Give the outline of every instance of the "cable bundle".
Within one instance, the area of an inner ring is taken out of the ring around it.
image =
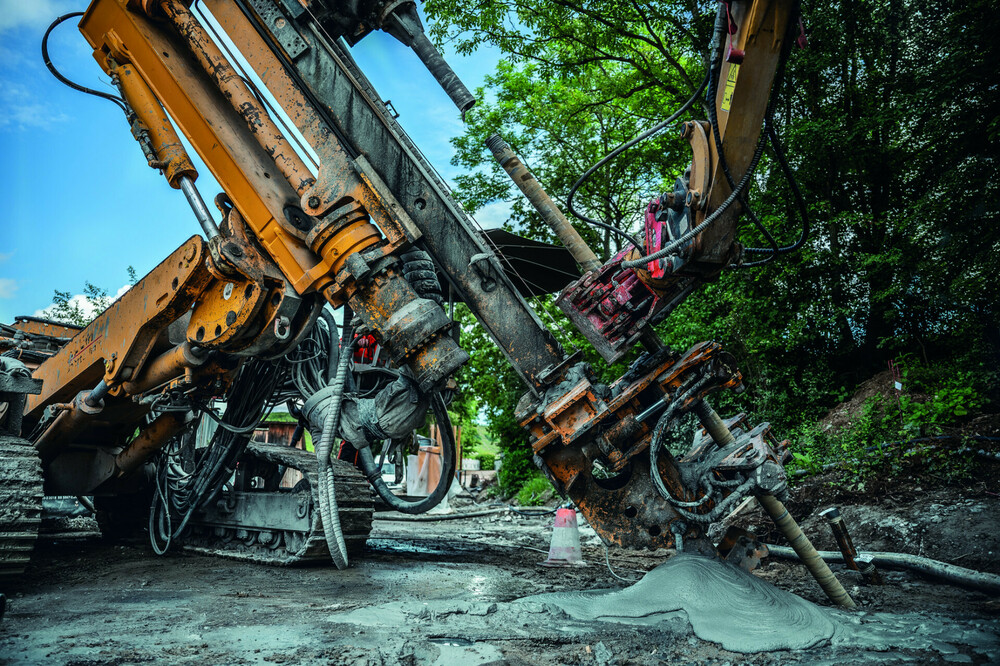
[[[161,554],[167,552],[172,540],[183,532],[194,512],[214,499],[232,476],[253,432],[273,406],[272,397],[284,381],[283,366],[263,361],[252,361],[243,365],[227,397],[227,406],[222,417],[218,417],[209,407],[202,405],[202,411],[219,424],[206,450],[197,451],[193,428],[175,439],[160,455],[156,463],[155,490],[149,520],[150,541],[155,552]]]

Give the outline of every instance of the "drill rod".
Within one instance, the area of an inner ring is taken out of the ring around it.
[[[502,167],[548,225],[552,228],[569,251],[585,272],[600,268],[601,262],[527,168],[497,132],[487,139],[486,144]]]
[[[838,605],[848,608],[856,608],[856,604],[835,576],[782,503],[773,494],[762,494],[757,496],[757,500],[771,518],[829,598]],[[694,409],[701,422],[718,446],[724,446],[736,440],[721,418],[707,402],[702,400]]]

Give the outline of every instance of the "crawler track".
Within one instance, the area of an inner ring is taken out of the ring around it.
[[[22,574],[30,559],[41,523],[43,484],[41,464],[33,446],[28,441],[8,435],[0,435],[0,582]]]
[[[184,548],[193,552],[277,566],[289,566],[313,563],[329,563],[331,560],[319,514],[317,463],[315,454],[298,449],[253,443],[248,446],[246,455],[251,455],[277,465],[298,470],[303,474],[303,481],[294,492],[308,493],[309,497],[302,502],[309,514],[309,532],[222,528],[195,524],[189,536],[185,537]],[[336,492],[343,532],[347,543],[349,556],[354,557],[362,551],[371,530],[373,511],[373,503],[369,484],[362,474],[352,464],[333,459]]]

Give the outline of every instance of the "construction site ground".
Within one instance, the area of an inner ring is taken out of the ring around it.
[[[182,553],[156,557],[145,542],[110,544],[96,537],[44,539],[22,583],[8,588],[8,610],[0,625],[0,662],[86,665],[163,663],[196,664],[312,663],[355,664],[586,664],[971,663],[991,663],[1000,658],[997,635],[1000,602],[986,594],[936,583],[903,572],[888,572],[885,587],[864,587],[835,567],[861,607],[861,618],[888,613],[933,627],[948,626],[951,643],[858,646],[821,644],[810,649],[742,654],[698,638],[683,620],[644,624],[598,621],[582,622],[544,605],[518,603],[519,598],[546,592],[626,587],[606,567],[604,546],[586,525],[581,531],[586,567],[542,568],[552,531],[551,518],[499,514],[438,522],[376,521],[366,555],[344,572],[331,567],[274,568]],[[839,503],[859,548],[915,552],[998,573],[1000,499],[986,483],[927,492],[913,484],[887,496],[852,498],[832,490],[827,476],[800,486],[797,495],[819,498],[788,503],[821,548],[833,546],[824,526],[813,514],[825,500]],[[802,566],[767,559],[755,575],[822,605],[828,603]],[[612,548],[609,560],[619,576],[633,581],[663,562],[670,553],[635,553]],[[763,517],[751,506],[738,521],[768,534]]]

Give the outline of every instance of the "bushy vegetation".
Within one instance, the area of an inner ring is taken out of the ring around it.
[[[728,271],[692,296],[660,326],[661,337],[677,349],[712,338],[736,356],[748,390],[716,398],[721,412],[745,411],[795,439],[796,450],[820,464],[879,444],[942,430],[999,396],[996,375],[982,374],[982,363],[995,369],[1000,353],[1000,282],[995,277],[1000,238],[997,161],[1000,150],[1000,89],[995,82],[995,37],[1000,27],[1000,14],[988,0],[909,0],[861,2],[834,1],[802,4],[810,47],[792,52],[776,105],[775,123],[812,219],[811,237],[799,251],[761,268]],[[716,2],[665,0],[522,3],[511,0],[482,0],[473,12],[456,0],[427,0],[426,7],[439,40],[467,53],[484,43],[504,51],[502,62],[477,95],[480,101],[467,115],[467,131],[456,140],[455,164],[465,169],[456,193],[470,211],[498,201],[513,202],[509,229],[532,237],[553,240],[551,233],[519,195],[483,145],[487,135],[499,130],[553,196],[563,202],[576,178],[610,149],[665,117],[695,90],[704,73]],[[683,171],[691,156],[673,131],[666,131],[628,151],[599,171],[579,192],[574,202],[583,213],[633,231],[644,205]],[[506,458],[500,482],[511,491],[534,473],[525,435],[513,420],[513,408],[524,389],[480,328],[466,316],[462,343],[474,353],[462,387],[475,395]],[[831,407],[853,395],[858,384],[886,369],[887,360],[917,357],[901,400],[864,408],[848,431],[836,435],[809,430]],[[758,216],[783,244],[794,240],[800,230],[788,183],[767,151],[748,199]],[[619,238],[579,223],[584,238],[605,258],[621,247]],[[611,378],[622,370],[603,366],[578,336],[557,332],[564,346],[584,349],[598,373]],[[547,298],[533,303],[542,318],[572,330]],[[740,231],[741,243],[764,245],[760,232],[748,226]],[[705,109],[696,104],[687,118],[704,119]],[[920,372],[927,373],[926,389],[915,388]]]
[[[860,489],[874,477],[890,479],[907,473],[918,463],[924,474],[946,481],[956,481],[967,477],[973,472],[971,442],[965,440],[958,427],[965,418],[986,406],[984,373],[953,372],[947,367],[915,364],[903,371],[903,390],[890,389],[890,394],[876,394],[867,399],[842,428],[835,428],[815,423],[804,424],[793,432],[793,460],[789,467],[815,474],[831,464],[843,471],[841,482]]]
[[[490,470],[494,469],[496,458],[494,454],[477,450],[472,456],[472,458],[480,461],[480,470]]]
[[[524,506],[539,506],[543,504],[554,496],[555,492],[550,482],[536,470],[527,480],[523,482],[517,494],[517,500],[519,505]]]

